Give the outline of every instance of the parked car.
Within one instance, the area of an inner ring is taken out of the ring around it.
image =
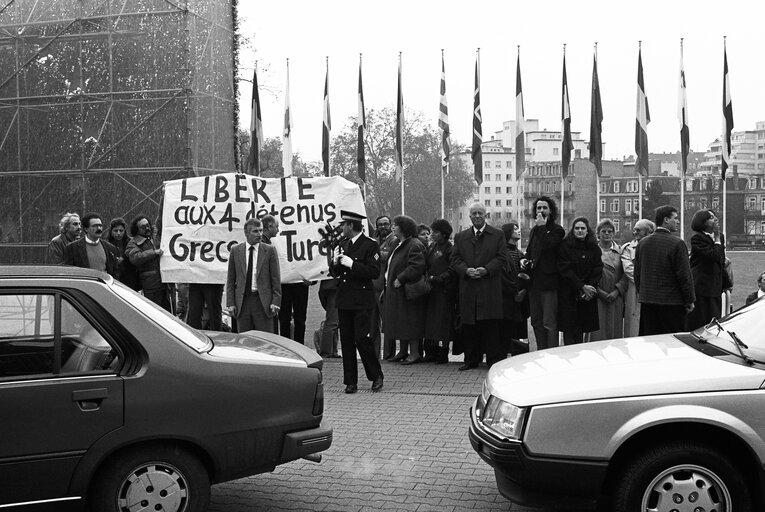
[[[480,457],[494,468],[500,494],[517,503],[531,506],[578,505],[616,512],[722,511],[764,511],[765,471],[765,301],[760,301],[691,333],[622,339],[555,348],[514,357],[493,366],[471,411],[470,442]]]
[[[314,351],[280,336],[254,331],[241,334],[196,331],[104,273],[72,267],[0,267],[0,475],[0,508],[27,503],[47,504],[56,510],[75,502],[97,512],[143,510],[190,512],[207,509],[210,485],[272,470],[278,465],[301,458],[317,461],[331,443],[333,430],[322,423],[324,401],[321,359]]]

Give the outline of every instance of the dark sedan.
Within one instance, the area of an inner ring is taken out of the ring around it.
[[[160,510],[167,511],[197,511],[206,509],[212,484],[273,470],[277,465],[304,457],[315,461],[332,443],[332,429],[322,424],[323,408],[322,359],[312,350],[279,336],[253,331],[241,334],[196,331],[105,274],[71,267],[0,267],[0,409],[0,508],[39,503],[54,507],[88,504],[94,511]]]

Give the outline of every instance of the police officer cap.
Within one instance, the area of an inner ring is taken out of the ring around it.
[[[341,210],[340,214],[342,221],[361,221],[367,217],[357,213],[344,210]]]

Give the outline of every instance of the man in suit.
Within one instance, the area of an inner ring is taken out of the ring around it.
[[[391,219],[385,215],[377,216],[375,223],[375,238],[379,244],[380,256],[380,275],[372,281],[377,297],[379,297],[385,287],[385,274],[389,257],[394,248],[399,244],[399,239],[391,232]],[[379,301],[376,301],[374,309],[372,313],[372,335],[375,352],[379,358],[382,340],[381,329],[382,321]],[[383,345],[383,359],[390,360],[396,355],[395,339],[388,339],[386,338]]]
[[[765,271],[758,276],[757,283],[758,289],[747,296],[745,303],[746,306],[756,301],[760,297],[765,294]]]
[[[471,205],[469,212],[473,226],[456,234],[451,260],[459,282],[459,304],[463,338],[465,346],[464,364],[458,368],[462,371],[477,368],[486,352],[486,362],[490,366],[506,357],[508,350],[502,339],[501,324],[503,318],[502,285],[502,273],[507,263],[508,255],[503,232],[487,224],[485,220],[486,214],[485,208],[479,202]]]
[[[246,221],[244,227],[246,242],[234,245],[229,257],[227,280],[227,304],[232,316],[236,318],[239,332],[254,330],[274,332],[274,319],[278,314],[281,303],[281,280],[277,253],[274,247],[261,242],[263,224],[259,219],[251,218]]]
[[[693,311],[696,298],[687,247],[684,241],[675,234],[679,231],[680,219],[676,208],[666,205],[657,208],[655,218],[657,228],[653,234],[644,238],[638,243],[634,263],[634,279],[641,307],[640,328],[640,335],[650,335],[684,331],[687,313]]]
[[[345,393],[356,393],[358,377],[356,351],[358,350],[368,379],[373,382],[371,391],[379,391],[383,386],[383,374],[380,363],[375,351],[370,333],[372,324],[371,316],[376,300],[372,280],[378,277],[380,272],[380,257],[378,243],[362,233],[362,221],[365,217],[357,213],[341,210],[342,232],[346,239],[339,248],[335,249],[333,260],[329,270],[331,275],[338,278],[338,285],[336,303],[338,314],[342,353]]]
[[[82,217],[82,226],[86,235],[65,246],[63,254],[64,264],[103,271],[107,273],[116,279],[119,277],[117,255],[117,249],[108,242],[100,238],[103,231],[103,222],[99,214],[89,213]]]
[[[530,275],[529,296],[530,316],[538,350],[554,347],[559,345],[559,336],[557,327],[558,289],[558,251],[565,234],[564,229],[555,222],[557,217],[557,205],[551,197],[541,196],[534,201],[532,212],[537,222],[530,232],[525,261],[521,262],[523,271]]]

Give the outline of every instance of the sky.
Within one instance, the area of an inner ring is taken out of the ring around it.
[[[338,0],[239,1],[241,48],[239,78],[241,128],[250,129],[251,76],[257,60],[264,137],[279,137],[282,132],[287,61],[289,57],[290,101],[293,118],[293,149],[307,162],[321,160],[322,105],[327,56],[329,60],[329,91],[333,133],[338,133],[356,116],[359,54],[363,55],[364,94],[366,109],[395,108],[399,51],[402,55],[404,108],[420,112],[437,127],[442,48],[445,56],[447,97],[452,141],[471,144],[475,53],[480,48],[482,129],[485,141],[502,128],[503,121],[514,120],[516,57],[520,53],[526,119],[539,119],[540,130],[560,131],[562,63],[564,43],[573,131],[582,132],[582,139],[589,139],[593,47],[597,41],[598,69],[604,115],[603,128],[604,158],[619,159],[634,154],[638,45],[642,40],[642,60],[651,121],[647,128],[650,152],[678,152],[680,143],[677,115],[680,41],[683,37],[691,149],[702,152],[722,131],[723,40],[727,35],[727,51],[735,130],[754,130],[756,121],[765,121],[765,2],[746,0],[709,1],[645,0],[640,2],[608,1],[515,1],[453,2],[422,0],[373,2]]]

